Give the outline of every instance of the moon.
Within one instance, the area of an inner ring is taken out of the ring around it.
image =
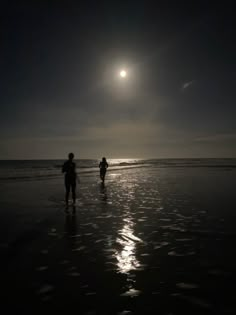
[[[127,72],[125,70],[121,70],[120,72],[120,76],[121,78],[125,78],[127,76]]]

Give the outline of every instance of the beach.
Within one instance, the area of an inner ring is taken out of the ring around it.
[[[70,311],[80,314],[235,314],[236,270],[235,230],[236,222],[236,199],[235,195],[236,179],[236,160],[219,160],[210,159],[198,161],[182,160],[177,162],[135,161],[120,161],[108,168],[105,185],[101,184],[95,161],[90,161],[89,168],[82,167],[78,170],[80,181],[77,185],[77,198],[75,208],[71,204],[65,212],[63,178],[59,167],[61,162],[56,162],[57,168],[34,172],[34,176],[23,168],[8,176],[6,170],[0,181],[0,223],[2,278],[3,294],[2,305],[15,312],[32,313]]]

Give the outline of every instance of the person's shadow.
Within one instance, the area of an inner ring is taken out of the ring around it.
[[[68,241],[69,241],[70,245],[72,248],[76,245],[77,235],[77,220],[75,212],[74,208],[72,214],[68,212],[65,217],[65,236]]]
[[[102,202],[107,203],[107,198],[108,200],[107,193],[106,187],[104,183],[101,183],[100,186],[100,197],[102,201]]]

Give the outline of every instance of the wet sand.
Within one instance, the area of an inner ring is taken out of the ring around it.
[[[48,310],[52,313],[71,311],[82,314],[235,314],[236,268],[235,195],[236,173],[235,169],[137,168],[133,169],[109,171],[105,186],[100,184],[98,177],[91,175],[81,177],[81,182],[78,186],[78,198],[75,210],[71,205],[66,213],[63,201],[64,192],[61,179],[42,181],[22,181],[3,183],[0,188],[1,198],[1,255],[2,287],[4,291],[2,305],[13,311],[33,314]]]

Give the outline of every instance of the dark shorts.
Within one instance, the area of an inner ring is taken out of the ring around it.
[[[106,169],[101,168],[100,171],[100,176],[104,176],[106,173]]]
[[[73,177],[65,176],[65,186],[67,190],[70,190],[71,187],[73,191],[76,187],[76,177]]]

